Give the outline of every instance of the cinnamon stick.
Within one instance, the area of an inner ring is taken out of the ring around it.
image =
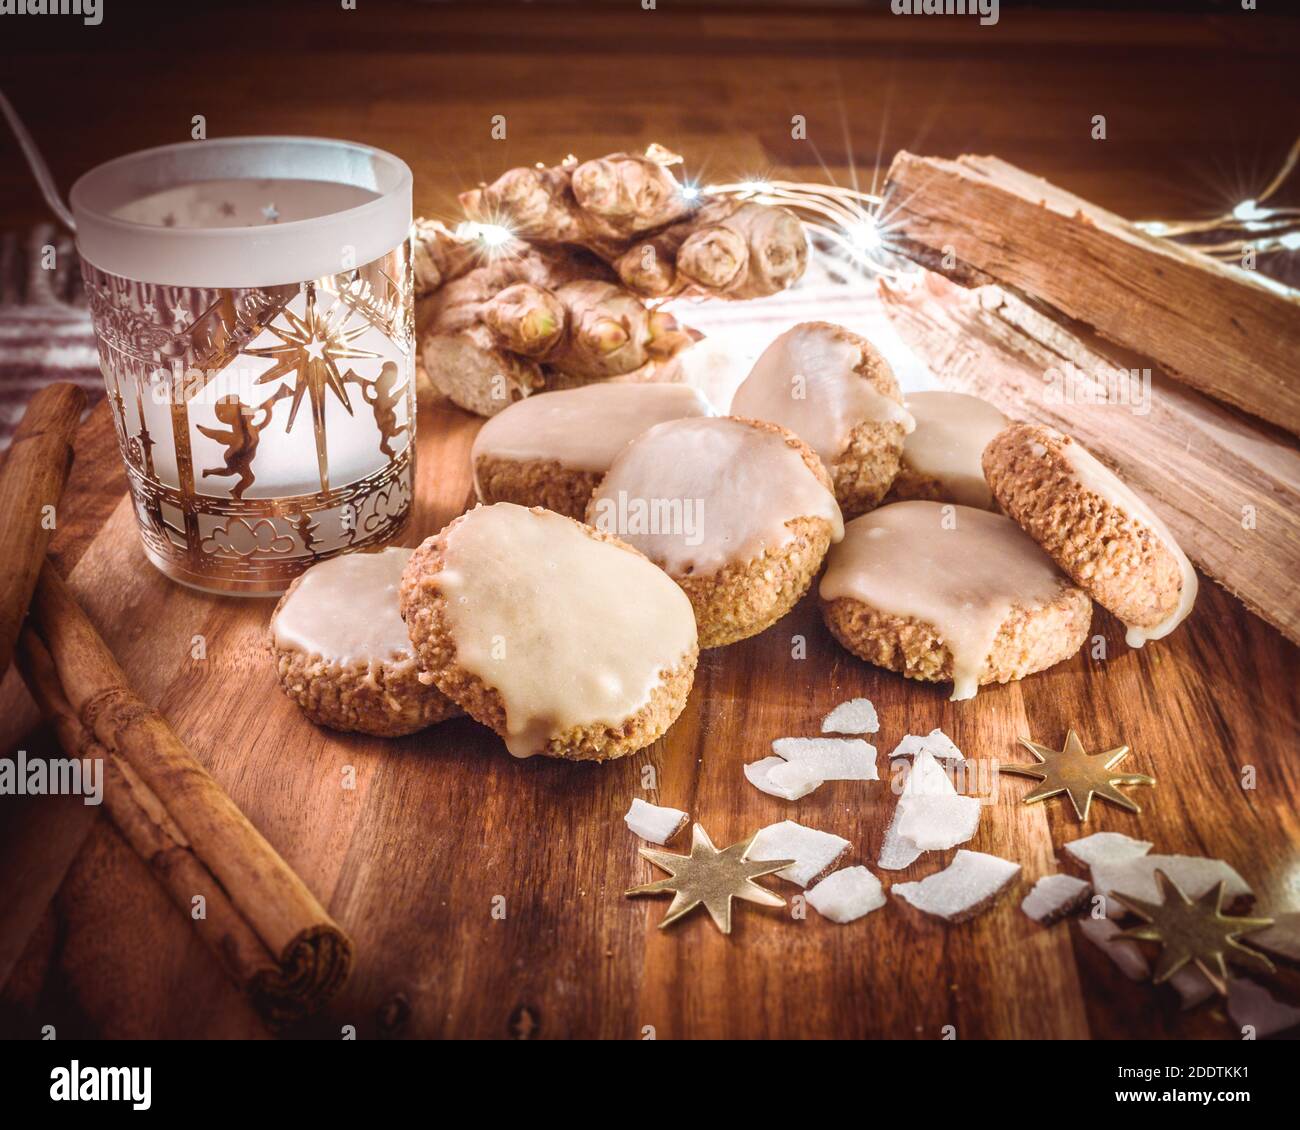
[[[72,440],[86,400],[82,389],[66,381],[44,387],[31,399],[19,424],[0,473],[0,514],[5,517],[0,529],[0,679],[8,671],[55,522],[55,508],[61,499],[73,458]]]
[[[245,984],[260,1012],[273,1023],[286,1022],[315,1010],[339,989],[350,971],[353,944],[313,895],[179,739],[162,715],[135,695],[119,665],[61,577],[48,562],[41,572],[32,606],[32,624],[62,690],[62,702],[52,691],[50,670],[41,670],[39,650],[28,663],[33,691],[49,700],[50,712],[71,752],[89,739],[115,758],[127,788],[135,795],[118,803],[129,842],[163,847],[167,853],[161,864],[178,863],[179,873],[163,881],[183,894],[186,907],[196,890],[186,885],[209,873],[236,913],[274,961],[272,967],[261,965],[248,936],[231,934],[242,951],[229,956],[231,972]],[[200,870],[195,870],[176,849],[191,855]],[[115,782],[106,777],[106,794]]]
[[[20,636],[16,660],[27,685],[69,757],[101,761],[104,775],[103,805],[119,831],[192,924],[238,986],[253,993],[260,979],[271,977],[279,970],[275,959],[248,924],[214,876],[199,859],[162,802],[120,757],[103,747],[85,727],[68,702],[50,654],[34,631],[27,627]],[[203,896],[206,915],[195,919],[192,914],[194,896]]]

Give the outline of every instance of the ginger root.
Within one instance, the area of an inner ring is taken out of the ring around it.
[[[678,221],[690,211],[690,204],[662,157],[638,156],[620,153],[580,163],[573,159],[552,168],[521,167],[507,171],[493,183],[461,194],[460,201],[471,221],[507,226],[517,235],[532,242],[581,246],[606,258],[619,255],[626,241],[642,233]]]
[[[651,238],[634,243],[613,264],[624,284],[650,297],[667,297],[682,294],[707,294],[736,300],[767,296],[787,288],[802,275],[807,263],[807,241],[801,222],[787,209],[754,203],[720,199],[705,204],[688,219]]]
[[[630,373],[670,358],[693,339],[666,312],[649,310],[639,298],[613,280],[591,276],[603,269],[599,263],[572,256],[554,256],[529,248],[525,253],[478,266],[445,283],[421,304],[421,359],[433,385],[460,406],[483,416],[495,415],[515,400],[548,386],[568,386]]]
[[[723,197],[692,199],[670,170],[681,159],[656,145],[641,156],[621,152],[582,163],[571,157],[555,167],[519,167],[459,197],[470,222],[507,228],[512,238],[491,248],[436,221],[417,220],[412,232],[421,360],[433,384],[459,406],[489,416],[534,391],[621,377],[647,377],[694,340],[657,302],[680,295],[707,295],[740,300],[773,294],[791,285],[804,272],[808,251],[803,225],[788,209]]]

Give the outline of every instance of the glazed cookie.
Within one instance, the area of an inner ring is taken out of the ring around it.
[[[418,678],[419,669],[399,609],[398,587],[412,549],[390,548],[378,552],[346,554],[318,563],[297,578],[279,601],[270,623],[268,643],[278,669],[281,686],[313,722],[335,729],[384,736],[407,735],[460,712],[447,698]]]
[[[800,437],[817,454],[833,479],[835,496],[846,518],[871,510],[885,496],[899,470],[904,440],[914,426],[889,365],[866,339],[828,322],[804,322],[776,338],[765,350],[735,394],[730,408],[734,415],[778,423]]]
[[[843,541],[831,551],[820,589],[822,612],[828,628],[845,648],[869,662],[921,681],[953,681],[952,700],[972,698],[980,685],[1012,681],[1051,666],[1077,652],[1087,635],[1092,605],[1085,593],[1071,584],[1038,545],[1010,519],[978,509],[925,501],[907,501],[884,506],[847,524]]]
[[[1126,624],[1128,645],[1139,648],[1146,640],[1163,638],[1189,615],[1199,587],[1195,571],[1166,526],[1143,500],[1072,438],[1044,425],[1015,424],[998,433],[983,454],[984,473],[999,503],[1085,591]]]
[[[438,688],[473,717],[500,734],[514,756],[544,755],[579,760],[609,760],[645,747],[664,733],[683,709],[692,684],[698,653],[695,622],[689,602],[661,571],[626,544],[552,511],[500,503],[470,510],[422,545],[409,562],[401,586],[401,611],[422,666]]]
[[[541,393],[512,404],[480,429],[472,449],[471,458],[477,497],[486,504],[503,501],[546,508],[582,521],[593,491],[620,450],[634,437],[657,423],[678,418],[711,415],[710,405],[701,392],[682,384],[637,383],[600,383],[570,390]]]
[[[676,420],[649,429],[624,449],[593,496],[587,520],[599,529],[616,534],[644,552],[684,589],[696,613],[701,648],[718,647],[752,636],[784,616],[809,587],[831,543],[843,536],[843,524],[826,471],[810,448],[787,430],[773,424],[731,417]]]
[[[981,465],[982,452],[989,441],[1009,423],[1006,417],[987,401],[965,394],[942,391],[927,391],[908,394],[905,405],[915,421],[915,429],[905,438],[900,469],[887,498],[889,502],[918,499],[954,503],[994,511],[996,507]]]

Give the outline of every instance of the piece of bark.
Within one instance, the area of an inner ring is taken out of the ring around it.
[[[75,384],[63,382],[41,388],[32,398],[14,434],[13,441],[0,472],[0,513],[4,519],[0,529],[0,678],[6,673],[12,660],[18,635],[40,572],[53,526],[53,517],[64,490],[73,459],[72,441],[85,403],[85,393]]]
[[[1154,359],[1170,377],[1300,435],[1300,380],[1295,379],[1300,349],[1300,303],[1251,276],[1171,241],[1149,235],[1125,220],[994,157],[963,156],[953,161],[918,156],[902,151],[893,159],[886,185],[885,215],[892,245],[932,269],[941,270],[965,286],[993,280],[1092,327],[1107,339]]]
[[[1047,375],[1071,372],[1082,382],[1076,391],[1109,391],[1104,382],[1087,378],[1142,366],[1142,362],[1071,330],[997,287],[962,289],[928,272],[914,279],[881,287],[886,309],[895,328],[947,387],[985,398],[1014,419],[1042,422],[1072,435],[1152,503],[1194,563],[1292,640],[1300,644],[1300,604],[1295,583],[1300,569],[1300,459],[1293,438],[1254,423],[1152,370],[1148,413],[1141,415],[1113,399],[1081,404],[1079,396],[1053,396]]]
[[[118,774],[106,773],[106,789],[126,786],[132,794],[119,802],[125,838],[140,849],[168,853],[158,864],[186,869],[163,883],[176,882],[181,890],[200,875],[188,858],[201,865],[273,960],[269,967],[260,965],[249,933],[234,933],[220,944],[241,947],[225,957],[248,976],[247,989],[262,1015],[273,1024],[285,1024],[316,1010],[341,987],[351,967],[352,943],[302,882],[177,737],[164,718],[135,695],[112,654],[57,573],[47,563],[39,579],[32,607],[32,629],[50,658],[52,671],[42,669],[38,648],[28,648],[30,687],[47,705],[74,757],[86,741],[95,742],[119,761]],[[52,686],[51,679],[59,683],[66,709]],[[70,726],[74,716],[86,733]]]

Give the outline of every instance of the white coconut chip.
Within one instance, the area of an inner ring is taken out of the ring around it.
[[[1252,895],[1251,889],[1234,869],[1223,860],[1179,855],[1157,855],[1136,856],[1110,863],[1099,863],[1091,867],[1092,884],[1097,893],[1106,896],[1115,893],[1146,901],[1159,903],[1163,901],[1154,876],[1155,870],[1161,869],[1188,898],[1196,898],[1213,888],[1220,879],[1225,880],[1224,904],[1228,905],[1236,899]]]
[[[1141,841],[1115,832],[1099,832],[1064,844],[1064,849],[1071,857],[1086,866],[1118,862],[1147,854],[1153,846],[1151,842]]]
[[[1252,1027],[1256,1038],[1265,1038],[1285,1031],[1300,1023],[1300,1009],[1276,1000],[1267,989],[1253,981],[1242,978],[1230,978],[1228,982],[1228,1012],[1234,1023],[1243,1029]]]
[[[894,749],[890,756],[891,760],[904,757],[913,757],[922,752],[927,752],[940,760],[955,761],[965,761],[964,755],[940,728],[935,728],[927,736],[907,734]]]
[[[886,897],[879,879],[862,865],[837,870],[807,891],[807,901],[824,917],[841,924],[853,921],[885,905]]]
[[[822,783],[822,779],[805,766],[795,762],[788,762],[779,757],[771,756],[743,766],[745,777],[760,791],[786,800],[796,800],[812,792]]]
[[[1137,982],[1148,980],[1151,975],[1150,965],[1135,941],[1114,937],[1123,929],[1109,918],[1089,918],[1080,920],[1080,928],[1085,937],[1105,953],[1130,980]]]
[[[974,835],[978,827],[982,806],[978,798],[957,795],[947,796],[924,796],[900,800],[898,808],[902,811],[897,824],[897,835],[922,851],[945,850],[969,841]]]
[[[875,746],[856,738],[802,738],[786,737],[772,741],[772,752],[787,761],[800,763],[822,780],[878,780]]]
[[[915,844],[901,836],[898,831],[898,825],[904,810],[901,802],[896,806],[892,820],[886,832],[877,863],[880,868],[886,870],[902,870],[908,867],[923,853]]]
[[[872,701],[866,698],[856,698],[840,704],[824,717],[821,724],[821,732],[850,734],[876,733],[879,728],[878,716]]]
[[[1022,911],[1032,920],[1042,925],[1050,925],[1079,909],[1089,898],[1092,888],[1088,882],[1066,874],[1050,874],[1040,878],[1021,904]]]
[[[650,842],[658,844],[666,844],[687,822],[688,814],[682,810],[650,804],[638,798],[634,798],[624,818],[626,824],[633,833]]]
[[[1247,944],[1264,950],[1277,956],[1293,961],[1300,961],[1300,911],[1278,916],[1273,925],[1262,930],[1241,936]]]
[[[988,854],[960,849],[949,867],[918,882],[895,884],[891,892],[923,912],[937,916],[951,923],[964,922],[990,907],[1020,873],[1020,865]]]
[[[780,877],[805,887],[834,869],[851,846],[849,840],[787,820],[763,828],[757,833],[746,857],[753,860],[793,859],[795,863],[775,873]]]
[[[978,799],[959,795],[947,773],[928,749],[918,749],[898,801],[878,859],[878,866],[887,870],[900,870],[909,866],[923,851],[948,849],[970,840],[977,829],[982,806]]]

